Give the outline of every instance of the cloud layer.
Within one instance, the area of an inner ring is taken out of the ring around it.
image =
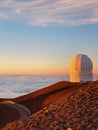
[[[35,25],[47,26],[54,25],[71,25],[69,26],[78,25],[87,24],[98,23],[98,0],[80,0],[82,1],[76,0],[0,0],[0,20],[3,19],[11,19],[9,20],[18,19],[23,20],[30,24]]]

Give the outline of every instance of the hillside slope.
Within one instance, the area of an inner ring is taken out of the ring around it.
[[[74,88],[69,91],[71,92],[67,92],[67,96],[66,94],[64,95],[63,93],[65,90],[66,89],[62,90],[62,94],[58,92],[58,99],[54,100],[53,103],[47,105],[34,114],[30,116],[30,117],[23,121],[16,121],[12,123],[7,124],[6,126],[1,129],[2,130],[21,130],[19,129],[28,130],[67,130],[68,128],[72,128],[72,130],[98,130],[98,81],[95,82],[91,82],[83,85],[83,84],[78,85],[74,84],[75,85],[71,87]],[[55,95],[55,94],[56,93],[52,94]],[[61,96],[62,95],[64,96]],[[33,108],[33,105],[32,106]]]

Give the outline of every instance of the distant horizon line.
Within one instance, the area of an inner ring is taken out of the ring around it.
[[[0,76],[40,76],[38,77],[43,76],[52,76],[50,77],[55,76],[61,76],[70,77],[70,75],[69,74],[63,75],[64,74],[61,75],[57,74],[59,75],[53,74],[49,75],[51,74],[47,75],[49,74],[46,75],[42,74],[38,75],[40,74],[0,74]],[[98,76],[98,74],[93,74],[93,77]]]
[[[63,74],[61,75],[57,74],[59,75],[53,74],[48,74],[50,75],[46,74],[47,75],[41,74],[0,74],[0,76],[64,76],[69,77],[69,75],[63,75]]]

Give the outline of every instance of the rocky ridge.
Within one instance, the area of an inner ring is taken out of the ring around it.
[[[67,96],[65,95],[64,95],[61,97],[60,97],[52,103],[44,107],[37,112],[33,114],[28,118],[26,120],[20,121],[15,121],[6,125],[6,126],[1,129],[2,130],[42,130],[66,130],[70,129],[75,130],[98,130],[98,81],[94,82],[91,82],[83,85],[82,83],[78,89],[75,89],[75,85],[73,91],[69,92]]]

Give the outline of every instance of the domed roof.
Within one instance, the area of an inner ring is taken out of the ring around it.
[[[70,63],[70,71],[74,71],[87,72],[91,72],[93,68],[93,64],[91,60],[87,55],[81,54],[77,54],[77,55],[73,57]]]

